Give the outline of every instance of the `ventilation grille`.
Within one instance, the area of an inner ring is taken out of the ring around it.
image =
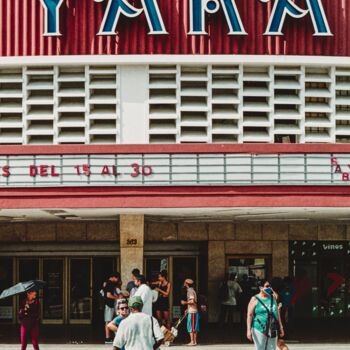
[[[5,68],[0,70],[0,144],[62,144],[71,143],[82,144],[105,143],[118,143],[119,97],[117,66],[86,66],[68,67],[52,66],[50,67],[24,67],[11,69]]]
[[[149,143],[245,143],[254,142],[277,143],[321,143],[350,142],[350,68],[336,67],[291,66],[212,65],[194,66],[175,65],[164,66],[152,65],[149,70],[150,95],[149,104]]]

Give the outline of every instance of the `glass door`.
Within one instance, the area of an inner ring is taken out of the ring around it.
[[[107,280],[113,272],[120,271],[119,266],[119,260],[115,257],[94,257],[92,263],[93,284],[92,289],[93,287],[92,317],[92,321],[94,326],[98,327],[104,323],[104,300],[101,296],[100,291]],[[123,287],[125,288],[127,281],[123,281],[124,285]]]
[[[169,259],[164,257],[159,257],[161,258],[155,257],[156,258],[151,257],[153,258],[146,258],[145,261],[145,272],[146,278],[149,283],[154,282],[158,280],[158,274],[162,271],[164,270],[168,272],[169,275]]]
[[[13,259],[10,257],[0,258],[0,292],[12,286],[14,281],[13,274],[14,274],[13,263]],[[0,323],[4,322],[8,323],[14,321],[14,306],[13,302],[14,302],[13,298],[8,298],[0,301]]]
[[[198,269],[198,257],[173,257],[173,295],[172,318],[175,319],[179,319],[184,312],[187,306],[181,306],[181,300],[187,300],[187,292],[183,286],[185,279],[191,279],[194,281],[196,290],[198,291],[199,282]]]
[[[71,258],[69,266],[69,323],[87,324],[91,324],[92,316],[92,258]]]
[[[42,261],[42,279],[47,282],[45,290],[44,288],[42,305],[43,309],[43,322],[48,323],[63,323],[64,317],[64,258],[53,259],[49,259],[45,258]]]

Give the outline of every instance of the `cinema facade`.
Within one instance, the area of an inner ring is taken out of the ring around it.
[[[114,270],[121,270],[125,284],[133,267],[140,267],[150,279],[161,269],[167,269],[174,286],[171,302],[173,318],[179,317],[181,280],[190,276],[195,280],[201,293],[209,297],[209,321],[216,322],[218,315],[218,286],[227,273],[247,274],[252,282],[259,278],[292,276],[302,286],[296,301],[297,317],[313,320],[350,318],[350,61],[349,26],[350,4],[332,0],[301,1],[217,0],[207,1],[167,0],[149,1],[43,1],[0,1],[0,290],[21,280],[41,278],[49,282],[43,297],[43,322],[59,324],[91,324],[102,322],[98,291],[107,275]],[[0,303],[0,323],[16,323],[16,299]]]

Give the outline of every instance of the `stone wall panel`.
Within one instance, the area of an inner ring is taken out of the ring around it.
[[[279,241],[284,240],[288,240],[288,235],[289,231],[288,230],[289,228],[287,224],[263,224],[262,226],[262,230],[263,240]]]
[[[188,240],[191,241],[204,241],[208,240],[208,231],[207,224],[203,223],[179,223],[178,226],[178,239],[184,241]]]
[[[208,229],[209,231],[209,240],[217,241],[230,240],[234,240],[235,238],[235,225],[232,223],[209,223]]]
[[[243,241],[252,240],[254,241],[263,239],[262,238],[262,232],[261,225],[259,224],[244,223],[236,224],[236,240]]]
[[[56,224],[54,223],[31,223],[27,225],[26,241],[56,241]]]

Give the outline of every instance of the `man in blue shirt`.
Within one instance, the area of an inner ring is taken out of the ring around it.
[[[129,314],[128,301],[125,299],[121,299],[117,301],[116,308],[116,312],[117,316],[108,324],[108,328],[116,334],[118,330],[119,326],[123,320],[127,318]]]

